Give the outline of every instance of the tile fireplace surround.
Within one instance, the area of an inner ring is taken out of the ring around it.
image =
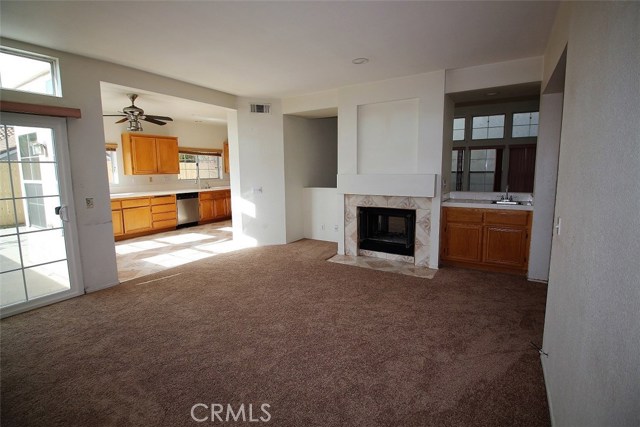
[[[431,199],[426,197],[380,196],[345,194],[344,228],[345,232],[345,255],[356,256],[368,256],[401,261],[414,264],[419,267],[428,267],[430,254],[431,208]],[[415,253],[413,257],[363,250],[358,249],[358,220],[357,207],[374,207],[408,209],[416,209],[416,218]]]

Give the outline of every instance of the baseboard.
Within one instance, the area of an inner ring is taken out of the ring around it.
[[[549,412],[551,424],[552,427],[556,425],[554,418],[554,414],[552,402],[548,385],[547,378],[548,378],[545,366],[545,360],[549,357],[541,354],[540,356],[541,360],[541,364],[543,373],[543,377],[544,381],[548,404],[549,408]]]
[[[122,282],[118,281],[116,282],[115,282],[103,285],[98,287],[86,288],[85,289],[85,293],[90,293],[98,291],[112,287],[120,284]]]

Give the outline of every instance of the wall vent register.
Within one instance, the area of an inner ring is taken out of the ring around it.
[[[270,112],[270,104],[251,104],[250,109],[251,113],[265,114],[269,114]]]

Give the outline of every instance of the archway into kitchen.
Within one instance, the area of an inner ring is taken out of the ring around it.
[[[235,112],[226,108],[134,88],[101,82],[101,93],[105,142],[105,166],[108,173],[115,247],[118,269],[118,277],[121,282],[194,261],[238,249],[242,245],[232,239],[231,216],[230,173],[228,151],[228,115]]]

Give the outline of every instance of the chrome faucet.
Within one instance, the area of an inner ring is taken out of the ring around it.
[[[510,196],[509,193],[509,187],[507,184],[505,195],[502,195],[501,197],[501,201],[513,201],[513,196]]]

